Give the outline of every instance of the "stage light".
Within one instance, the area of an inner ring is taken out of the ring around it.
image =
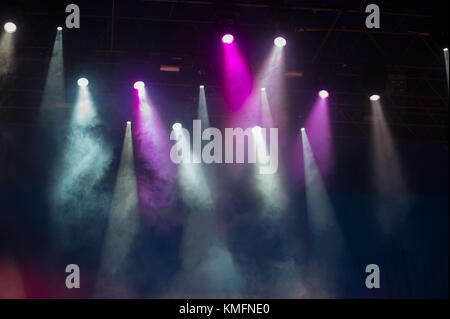
[[[204,85],[200,85],[200,89],[204,89]]]
[[[80,78],[79,80],[78,78],[77,84],[81,87],[87,87],[89,83],[89,81],[85,78]]]
[[[280,48],[286,46],[287,42],[283,37],[278,37],[276,38],[275,38],[274,42],[275,46],[276,46]]]
[[[261,88],[261,92],[262,90],[263,92],[267,90],[265,88]]]
[[[172,127],[174,131],[179,131],[182,127],[183,126],[179,123],[174,123]]]
[[[226,44],[231,44],[234,40],[234,39],[233,35],[229,34],[227,34],[222,37],[222,42]]]
[[[372,95],[370,97],[371,102],[372,101],[376,101],[380,100],[380,96],[376,94]]]
[[[301,132],[305,132],[305,128],[301,128]]]
[[[17,29],[16,25],[12,22],[6,22],[4,26],[4,30],[8,33],[14,33]]]
[[[62,31],[64,29],[60,26],[58,26],[57,29],[58,31]]]
[[[319,92],[319,96],[323,99],[325,99],[329,97],[329,92],[325,90],[322,90]]]
[[[443,50],[444,52],[448,52],[448,48],[444,48]]]
[[[261,127],[259,126],[255,126],[252,128],[252,132],[255,134],[259,134],[261,131]]]
[[[127,125],[131,125],[131,121],[127,121],[126,123]]]
[[[141,90],[145,88],[145,83],[142,81],[138,81],[134,83],[134,89],[139,90]]]

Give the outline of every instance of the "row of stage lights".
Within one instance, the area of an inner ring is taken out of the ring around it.
[[[16,24],[12,22],[7,22],[4,24],[4,28],[5,32],[10,33],[10,34],[16,32],[17,28]],[[62,31],[64,29],[60,26],[58,26],[57,29],[58,31]]]
[[[144,89],[146,84],[142,81],[138,81],[133,84],[134,89],[135,89],[139,91]],[[89,83],[88,79],[84,78],[80,78],[77,82],[78,86],[82,87],[86,87]],[[326,90],[321,90],[318,92],[318,96],[323,99],[327,99],[330,95],[328,91]],[[380,100],[380,96],[375,94],[370,96],[370,100],[372,101],[376,101]],[[199,89],[204,89],[205,87],[204,85],[200,85]],[[265,91],[266,89],[261,87],[261,91]]]
[[[287,43],[286,39],[280,36],[274,39],[274,45],[280,48],[284,47]],[[232,44],[234,41],[234,36],[231,34],[224,34],[222,38],[222,42],[225,44]]]
[[[4,30],[8,33],[12,33],[16,32],[17,28],[16,24],[12,22],[6,22],[4,25]],[[234,36],[231,34],[224,34],[222,38],[222,42],[225,44],[230,44],[234,42]],[[277,37],[276,39],[275,37],[274,44],[278,47],[282,47],[286,46],[287,42],[285,38],[281,37]],[[58,26],[56,30],[61,31],[64,29],[60,26]]]
[[[274,39],[274,46],[281,48],[286,46],[287,42],[285,38],[279,36]],[[4,30],[8,33],[13,33],[17,30],[17,26],[12,22],[8,22],[4,24]],[[228,45],[234,43],[234,36],[231,34],[225,34],[222,38],[222,42]],[[86,87],[90,82],[85,78],[80,78],[77,82],[80,87]],[[139,81],[134,84],[134,88],[138,90],[143,89],[146,85],[141,81]],[[329,98],[329,92],[325,90],[321,90],[318,95],[323,99]],[[370,96],[370,101],[378,101],[380,98],[380,96],[376,94]],[[63,27],[59,26],[57,28],[58,31],[62,31]],[[449,51],[446,47],[443,51]],[[199,88],[205,88],[202,84]],[[263,87],[262,90],[266,90]]]
[[[140,91],[145,89],[145,83],[142,81],[138,81],[133,84],[134,89]],[[89,81],[85,78],[80,78],[77,82],[80,87],[87,87],[89,83]],[[182,124],[178,122],[174,124],[173,123],[172,128],[175,132],[179,133],[182,128]],[[318,94],[320,98],[325,99],[329,97],[329,92],[325,90],[321,90]],[[254,126],[252,129],[253,134],[259,134],[261,131],[261,127],[259,126]],[[204,85],[200,85],[200,89],[204,89],[205,87]],[[131,125],[131,121],[127,121],[127,125]],[[304,132],[306,128],[301,128],[301,131]],[[265,91],[266,89],[261,87],[261,91]]]

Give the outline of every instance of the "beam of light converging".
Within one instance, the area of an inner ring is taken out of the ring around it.
[[[232,111],[236,111],[240,110],[252,92],[253,84],[253,79],[248,66],[244,58],[241,54],[236,42],[231,42],[223,46],[224,54],[224,93],[226,102]]]
[[[266,89],[262,87],[261,91],[261,95],[262,119],[262,126],[266,128],[269,128],[274,127],[273,119],[267,95]]]
[[[446,72],[447,80],[447,84],[449,88],[449,55],[448,48],[444,48],[443,50],[445,62]]]
[[[389,127],[388,127],[380,101],[371,101],[372,115],[372,143],[373,151],[372,161],[375,186],[381,197],[377,202],[379,206],[379,211],[378,216],[383,229],[387,232],[391,232],[396,220],[400,220],[407,211],[407,201],[404,195],[406,192],[406,181],[401,164]]]
[[[316,101],[306,121],[305,128],[308,133],[310,144],[315,156],[316,161],[321,173],[324,177],[332,170],[333,164],[333,153],[331,129],[329,116],[328,99],[328,91],[326,96],[323,92],[322,95],[317,97]]]
[[[0,38],[0,80],[4,76],[12,72],[14,65],[14,55],[15,47],[14,43],[15,41],[14,37],[15,37],[13,33],[3,32]]]
[[[179,124],[174,125],[170,138],[176,142],[176,151],[179,157],[180,163],[178,167],[178,182],[182,200],[190,210],[184,221],[181,253],[182,261],[182,266],[171,289],[176,296],[205,297],[231,297],[240,295],[243,285],[243,279],[227,247],[220,230],[218,217],[215,213],[215,202],[202,165],[198,163],[198,154],[192,151],[189,132]]]
[[[64,103],[65,97],[65,85],[64,70],[63,47],[63,37],[61,31],[57,31],[50,62],[41,103],[40,113],[41,121],[45,124],[46,120],[54,114],[54,108]]]
[[[286,123],[283,121],[285,108],[284,107],[285,103],[284,96],[285,98],[284,64],[284,51],[283,47],[274,46],[266,59],[258,76],[257,82],[259,88],[264,88],[264,90],[261,89],[262,125],[265,127],[272,127],[276,126],[280,127],[284,127]]]
[[[315,157],[308,138],[306,130],[303,127],[301,131],[303,152],[305,183],[306,201],[307,213],[311,237],[311,248],[313,259],[312,265],[322,265],[320,268],[323,272],[324,278],[332,275],[338,261],[338,256],[343,249],[343,237],[327,192],[319,169],[316,164]],[[330,285],[334,278],[328,278]]]
[[[156,213],[168,207],[172,204],[174,188],[175,188],[176,168],[169,158],[171,144],[165,124],[161,120],[156,107],[153,104],[143,81],[139,81],[134,84],[136,105],[135,118],[136,125],[133,131],[133,137],[135,142],[136,156],[136,163],[139,204],[142,212],[146,212],[146,220],[149,222],[154,222]]]
[[[97,278],[95,297],[105,298],[118,298],[131,297],[130,294],[131,289],[127,286],[127,280],[128,262],[133,241],[139,230],[138,196],[134,163],[133,147],[131,122],[127,122],[125,134],[117,177],[109,215],[109,220],[104,241],[101,263]]]
[[[205,88],[202,84],[199,89],[199,93],[198,112],[198,119],[202,120],[202,125],[207,128],[210,127],[210,122],[209,118],[207,105],[205,92]]]
[[[112,160],[112,151],[110,145],[105,142],[99,130],[101,122],[97,115],[96,107],[91,97],[88,87],[78,87],[78,96],[73,110],[72,117],[61,148],[60,157],[53,172],[52,191],[53,217],[55,233],[59,237],[57,243],[71,245],[83,245],[84,240],[72,240],[67,243],[65,239],[71,240],[71,232],[73,227],[86,228],[84,239],[88,240],[90,236],[99,236],[92,224],[100,216],[99,212],[106,206],[104,195],[99,187]]]
[[[270,144],[278,143],[278,137],[275,129],[270,130],[256,126],[252,128],[252,135],[255,147],[256,147],[256,163],[253,183],[261,196],[262,208],[262,217],[272,220],[278,219],[282,214],[286,208],[287,200],[286,193],[278,170],[269,174],[261,174],[261,169],[268,169],[270,162],[270,166],[278,168],[278,154],[274,154],[278,151],[278,145],[271,145],[268,148],[266,136],[270,135]]]
[[[373,159],[376,187],[381,193],[393,193],[405,191],[405,183],[399,158],[395,148],[394,142],[389,128],[387,124],[381,104],[379,101],[371,101],[372,115],[372,131]]]

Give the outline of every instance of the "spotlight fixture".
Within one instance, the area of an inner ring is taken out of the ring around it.
[[[301,132],[305,132],[305,128],[301,128]]]
[[[85,78],[79,78],[77,82],[78,86],[83,87],[87,87],[89,83],[89,81]]]
[[[443,50],[444,52],[448,52],[448,48],[444,48]]]
[[[64,29],[60,26],[58,26],[57,29],[58,31],[62,31]]]
[[[204,89],[204,85],[200,85],[200,89]]]
[[[226,44],[231,44],[234,40],[234,39],[233,35],[229,34],[225,34],[222,38],[222,42]]]
[[[8,33],[13,33],[17,30],[17,26],[12,22],[6,22],[4,26],[4,30]]]
[[[320,98],[325,99],[329,97],[329,92],[326,90],[321,90],[319,93]]]
[[[177,122],[178,123],[173,124],[172,128],[173,128],[174,131],[179,131],[182,127],[182,125],[181,124]]]
[[[145,83],[142,81],[138,81],[134,83],[134,89],[139,90],[141,90],[145,88]]]
[[[127,121],[126,123],[128,126],[131,125],[131,121]]]
[[[263,92],[267,90],[265,88],[261,88],[262,93]]]
[[[274,42],[275,46],[279,47],[280,48],[286,46],[287,42],[285,38],[281,37],[276,37],[278,38],[275,38]]]
[[[380,98],[380,95],[374,94],[375,95],[371,95],[370,98],[371,101],[376,101],[380,100],[381,96]]]
[[[255,134],[259,134],[261,131],[261,127],[259,126],[255,126],[252,128],[252,132]]]

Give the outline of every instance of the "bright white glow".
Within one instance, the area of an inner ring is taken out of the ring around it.
[[[305,128],[301,128],[301,132],[305,132]]]
[[[139,90],[143,90],[145,87],[145,83],[142,81],[138,81],[134,83],[134,89]]]
[[[174,131],[177,131],[181,129],[182,127],[183,126],[179,123],[174,123],[172,127]]]
[[[319,92],[319,96],[323,99],[325,99],[329,97],[329,92],[325,90],[322,90]]]
[[[261,91],[265,91],[266,89],[265,88],[261,88]]]
[[[376,101],[380,100],[380,96],[375,94],[376,95],[371,95],[370,98],[371,101]]]
[[[81,87],[87,87],[89,83],[89,81],[85,78],[80,78],[79,80],[78,78],[77,84]]]
[[[280,47],[280,48],[286,46],[287,42],[283,37],[278,37],[276,38],[275,38],[274,42],[275,46]]]
[[[58,26],[57,29],[58,31],[62,31],[64,29],[60,26]]]
[[[231,44],[234,40],[234,39],[233,35],[229,34],[227,34],[222,37],[222,42],[226,44]]]
[[[448,52],[448,48],[444,48],[443,50],[444,52]]]
[[[204,85],[200,85],[200,89],[204,89]]]
[[[261,131],[261,127],[259,126],[255,126],[252,128],[252,132],[255,134],[259,134]]]
[[[15,24],[11,22],[6,22],[4,26],[4,30],[8,33],[14,33],[17,29],[17,28]]]
[[[127,121],[127,123],[126,121],[127,125],[131,125],[131,121]]]

